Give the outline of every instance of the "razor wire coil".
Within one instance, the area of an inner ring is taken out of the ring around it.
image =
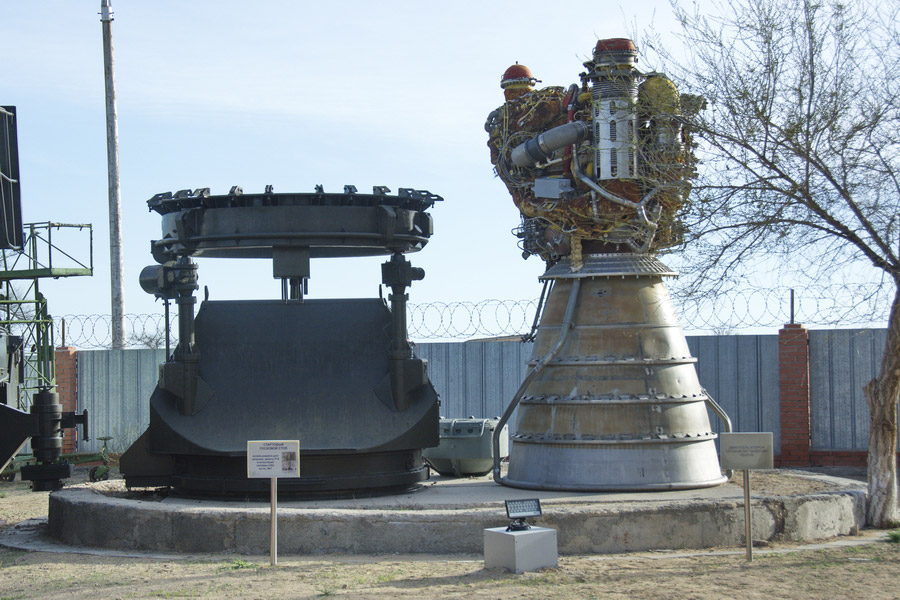
[[[790,288],[755,289],[736,294],[711,297],[680,297],[674,292],[674,303],[683,328],[688,334],[731,334],[747,330],[779,328],[791,320],[812,327],[885,327],[890,306],[892,291],[874,284],[852,286],[829,286],[795,289],[793,307]],[[453,341],[522,336],[528,333],[538,308],[538,300],[505,300],[489,299],[475,302],[464,301],[413,303],[408,304],[408,327],[410,339],[418,342]],[[70,315],[54,318],[56,341],[82,349],[110,348],[111,343],[111,320],[109,315]],[[126,314],[126,343],[128,347],[165,348],[165,319],[163,314]],[[177,342],[177,314],[171,314],[170,329],[172,348]]]

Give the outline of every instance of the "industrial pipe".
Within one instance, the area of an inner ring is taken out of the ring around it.
[[[557,150],[580,142],[590,136],[590,127],[582,121],[574,121],[553,128],[519,145],[512,151],[511,158],[513,163],[519,167],[530,167],[549,158]]]
[[[579,89],[577,84],[571,84],[564,99],[564,104],[566,105],[567,115],[567,123],[572,123],[574,120],[575,106]],[[573,157],[574,147],[571,145],[566,147],[564,163],[564,172],[571,172],[571,162]]]
[[[525,378],[519,387],[511,402],[497,424],[492,437],[493,461],[493,478],[496,483],[502,484],[502,479],[500,475],[500,452],[499,447],[500,435],[521,399],[525,391],[537,375],[560,352],[573,325],[574,314],[582,279],[574,279],[562,325],[559,339],[553,349],[538,362]]]
[[[635,250],[643,252],[649,250],[650,245],[658,227],[658,223],[651,220],[647,215],[645,206],[659,190],[659,188],[655,188],[645,195],[639,203],[634,202],[620,197],[613,194],[593,181],[581,171],[577,159],[572,162],[575,176],[592,190],[604,198],[618,204],[635,209],[639,218],[640,218],[650,231],[650,235],[644,241],[641,247],[634,247]]]
[[[724,410],[712,397],[705,388],[701,388],[705,398],[705,402],[710,408],[721,420],[724,426],[725,432],[730,433],[733,431],[733,427],[731,419]],[[726,470],[725,475],[729,478],[732,476],[733,470]]]

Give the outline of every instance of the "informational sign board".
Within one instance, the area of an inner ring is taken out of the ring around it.
[[[247,441],[247,460],[248,478],[296,478],[300,476],[299,469],[299,440],[261,440],[261,441]]]
[[[277,478],[299,478],[299,440],[261,440],[247,442],[247,468],[248,478],[265,478],[270,480],[270,564],[274,567],[277,563]]]
[[[746,558],[748,562],[752,561],[752,519],[750,493],[750,470],[774,468],[773,451],[773,434],[769,432],[722,432],[720,436],[720,462],[723,469],[730,470],[743,470]]]
[[[769,432],[759,432],[747,433],[742,432],[738,433],[720,433],[720,453],[721,465],[723,469],[743,470],[774,469],[773,450],[773,434]]]

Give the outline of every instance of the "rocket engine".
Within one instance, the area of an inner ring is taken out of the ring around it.
[[[570,253],[577,269],[584,244],[584,252],[609,251],[645,252],[674,246],[682,239],[677,214],[688,193],[695,162],[690,148],[690,136],[682,128],[680,116],[697,108],[695,97],[681,98],[675,85],[662,73],[641,73],[636,69],[637,52],[633,42],[624,38],[599,41],[578,85],[533,89],[534,79],[526,67],[516,64],[504,74],[503,85],[508,101],[489,116],[486,126],[495,170],[507,186],[524,219],[519,233],[525,255],[537,254],[550,263]],[[562,240],[569,253],[558,252]]]
[[[541,279],[552,286],[541,315],[529,372],[497,427],[499,431],[518,407],[518,423],[510,438],[509,477],[502,479],[496,461],[493,474],[498,482],[524,488],[586,490],[646,490],[708,487],[726,481],[719,467],[707,406],[731,428],[727,416],[699,384],[692,358],[663,280],[676,274],[656,258],[654,252],[677,245],[683,236],[678,214],[689,193],[695,164],[689,131],[683,126],[684,116],[701,108],[697,98],[682,95],[664,74],[639,72],[637,50],[631,39],[600,39],[578,85],[534,89],[535,79],[528,68],[517,64],[507,70],[501,82],[506,102],[490,114],[486,124],[492,161],[521,213],[522,223],[517,232],[524,258],[538,254],[549,266]]]

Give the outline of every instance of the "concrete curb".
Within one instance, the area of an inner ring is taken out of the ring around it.
[[[545,515],[538,524],[558,530],[559,554],[567,555],[712,548],[742,545],[744,536],[743,503],[738,486],[724,486],[709,490],[644,494],[568,494],[516,491],[486,481],[442,485],[440,489],[414,496],[350,502],[279,503],[279,554],[287,555],[356,554],[480,554],[483,550],[483,529],[507,525],[501,500],[515,496],[541,497]],[[196,500],[142,501],[104,495],[87,484],[58,491],[50,495],[48,535],[68,545],[162,553],[204,553],[267,554],[269,546],[269,511],[267,503],[228,503]],[[797,496],[754,496],[751,501],[754,541],[809,541],[845,535],[861,530],[865,523],[866,496],[859,483],[843,480],[846,490]]]
[[[99,556],[160,560],[201,560],[212,561],[232,559],[235,555],[231,553],[193,554],[128,551],[69,545],[50,538],[47,534],[47,517],[24,521],[0,531],[0,546],[23,551],[62,554],[77,554]],[[885,530],[865,530],[854,536],[828,540],[822,542],[794,545],[782,548],[754,548],[754,556],[791,553],[860,546],[888,541],[889,537]],[[716,549],[710,550],[684,551],[658,550],[635,553],[576,555],[599,561],[632,560],[660,560],[684,558],[723,556],[744,556],[746,550],[742,548],[731,550]],[[481,554],[445,554],[413,555],[404,555],[406,559],[418,561],[446,561],[479,562],[483,560]],[[402,555],[380,553],[368,555],[328,555],[332,560],[356,562],[369,559],[375,560],[389,556],[392,561]],[[263,563],[267,554],[240,555]],[[294,556],[318,561],[322,555]]]

